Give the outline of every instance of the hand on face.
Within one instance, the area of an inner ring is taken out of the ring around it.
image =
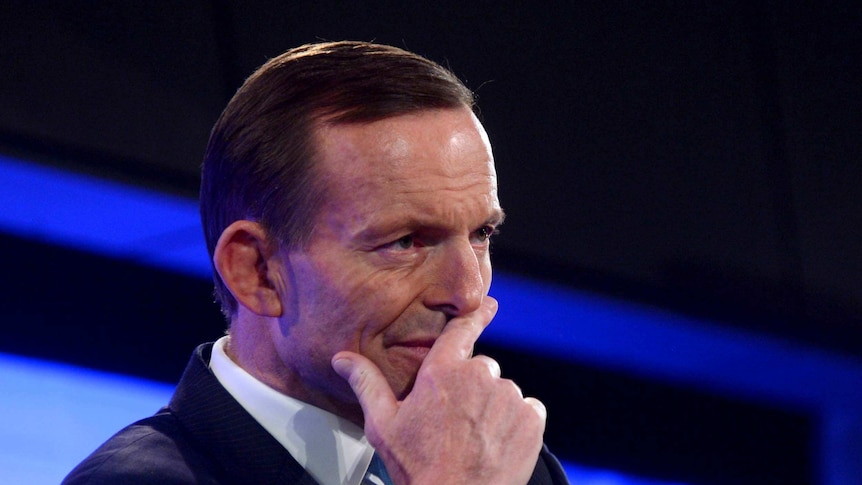
[[[478,311],[450,320],[419,368],[412,391],[401,401],[397,401],[383,374],[371,361],[356,353],[341,351],[333,357],[332,364],[337,373],[347,380],[364,410],[366,436],[382,457],[395,484],[483,483],[506,484],[526,484],[531,475],[541,448],[547,411],[539,400],[523,397],[519,388],[511,381],[500,378],[500,367],[494,360],[484,356],[472,357],[473,345],[496,312],[497,302],[486,296]]]

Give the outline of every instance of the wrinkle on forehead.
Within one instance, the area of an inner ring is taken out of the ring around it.
[[[324,127],[318,134],[321,145],[321,171],[332,192],[326,204],[330,207],[328,223],[338,225],[364,226],[384,216],[404,218],[437,218],[440,224],[492,217],[501,212],[497,195],[497,181],[491,152],[484,129],[472,113],[466,109],[429,111],[358,125],[340,125]]]
[[[496,184],[493,174],[473,174],[456,178],[434,175],[423,177],[400,177],[390,173],[357,180],[349,193],[341,193],[337,196],[344,211],[339,211],[342,223],[348,223],[356,232],[389,219],[409,226],[408,221],[421,225],[444,227],[474,219],[477,225],[488,219],[501,218],[502,210],[498,201]],[[379,194],[386,194],[385,199]]]
[[[478,160],[483,156],[492,173],[494,172],[493,157],[487,135],[481,124],[473,117],[474,123],[470,125],[460,126],[458,131],[451,133],[444,142],[435,144],[440,148],[440,161],[449,162],[443,165],[424,165],[416,168],[440,169],[440,175],[455,176],[460,175],[459,170],[462,161],[469,158]],[[381,132],[381,145],[385,152],[386,158],[391,164],[392,168],[402,168],[408,165],[413,165],[426,154],[415,152],[417,139],[408,139],[403,133],[391,131]],[[436,133],[421,133],[429,138],[435,137]],[[477,145],[475,136],[478,132],[481,143]]]
[[[367,178],[369,174],[361,165],[370,163],[377,165],[376,172],[400,180],[418,175],[460,176],[473,171],[487,171],[496,182],[491,149],[487,134],[479,121],[469,109],[427,110],[367,123],[332,125],[322,125],[316,131],[317,141],[322,148],[319,152],[326,169],[353,178]],[[401,170],[414,173],[405,173],[406,177],[397,177]],[[374,159],[365,159],[372,152],[377,152]],[[432,148],[429,153],[422,149]]]

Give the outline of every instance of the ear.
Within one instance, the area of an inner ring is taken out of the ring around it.
[[[277,244],[268,238],[265,230],[258,223],[246,220],[240,220],[234,222],[223,231],[216,246],[213,257],[216,270],[227,287],[238,303],[258,315],[276,318],[282,314],[282,304],[277,288],[284,286],[278,285],[274,279],[279,277],[280,258]]]

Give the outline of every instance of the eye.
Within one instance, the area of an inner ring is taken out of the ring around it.
[[[403,250],[409,249],[413,247],[415,243],[415,237],[412,235],[406,235],[386,245],[387,248]]]
[[[477,241],[483,243],[490,240],[491,237],[499,232],[498,230],[491,226],[485,226],[476,231],[476,235],[475,237]]]

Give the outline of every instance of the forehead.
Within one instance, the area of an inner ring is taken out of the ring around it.
[[[371,206],[376,204],[449,205],[453,202],[490,205],[497,210],[496,177],[490,145],[483,127],[467,107],[460,109],[430,110],[388,118],[370,123],[329,125],[322,126],[316,132],[318,151],[318,170],[329,190],[329,201],[354,202],[361,198],[364,204]]]

